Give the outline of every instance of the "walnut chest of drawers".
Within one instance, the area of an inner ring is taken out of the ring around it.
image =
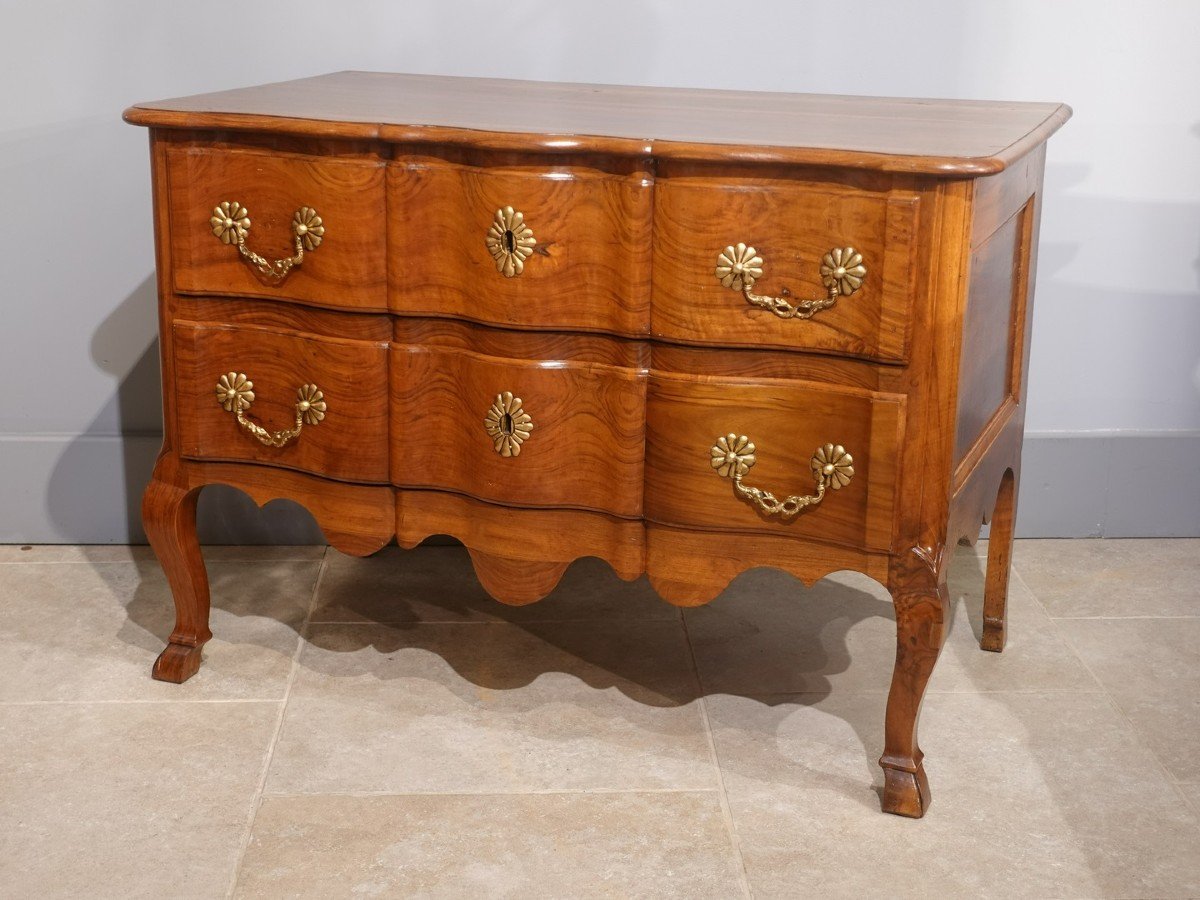
[[[837,569],[858,570],[886,585],[896,604],[897,648],[884,732],[885,811],[920,817],[931,799],[917,738],[918,708],[947,631],[947,550],[991,520],[982,646],[1001,650],[1021,445],[1044,144],[1071,112],[1064,106],[671,90],[357,73],[341,74],[131,107],[125,119],[150,127],[166,436],[144,503],[144,526],[172,587],[178,620],[153,675],[177,683],[197,672],[208,630],[209,592],[195,533],[196,495],[208,483],[235,485],[260,503],[282,496],[306,505],[336,548],[358,555],[447,533],[466,545],[481,583],[499,601],[523,605],[547,595],[573,559],[597,555],[626,580],[644,573],[667,602],[706,604],[744,569],[770,564],[809,583]]]

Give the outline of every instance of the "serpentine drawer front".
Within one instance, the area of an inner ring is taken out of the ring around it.
[[[889,179],[852,176],[847,183],[823,183],[796,177],[768,177],[756,171],[665,167],[656,186],[653,330],[656,335],[697,343],[735,346],[800,348],[893,361],[905,360],[908,323],[917,277],[915,253],[920,195],[910,190],[890,189]]]
[[[798,381],[698,378],[656,372],[651,382],[647,419],[647,518],[667,524],[719,530],[757,531],[769,534],[798,534],[829,543],[887,551],[890,542],[904,398],[852,390],[834,390]],[[734,488],[734,481],[772,494],[780,502],[789,497],[807,498],[779,510]]]
[[[554,329],[602,330],[639,336],[648,332],[651,259],[651,180],[644,163],[619,160],[602,168],[584,161],[530,156],[503,157],[501,161],[461,159],[407,155],[394,161],[388,169],[390,279],[392,310],[405,314],[448,315],[499,325]]]
[[[482,586],[499,601],[524,605],[548,595],[573,559],[597,555],[627,580],[645,573],[663,599],[684,607],[711,601],[743,570],[770,564],[809,583],[840,569],[860,571],[886,585],[895,601],[898,645],[880,748],[885,811],[920,817],[931,802],[916,718],[950,620],[946,570],[953,546],[991,522],[981,646],[1003,649],[1008,570],[1020,463],[1037,234],[1046,139],[1070,116],[1066,106],[671,90],[360,73],[340,74],[130,107],[125,119],[151,129],[166,436],[142,509],[146,532],[171,584],[177,621],[152,675],[178,683],[197,673],[209,632],[207,580],[195,533],[196,495],[208,483],[235,485],[261,504],[283,496],[308,507],[332,545],[357,556],[447,533],[465,543]]]
[[[387,483],[387,415],[386,346],[377,344],[245,326],[200,325],[177,321],[174,327],[176,369],[175,400],[180,422],[180,453],[199,460],[244,460],[306,471],[348,481]]]
[[[255,296],[299,301],[323,306],[383,310],[386,306],[386,256],[384,236],[384,168],[380,161],[338,157],[328,158],[289,153],[266,153],[251,149],[215,149],[181,144],[167,152],[170,204],[170,229],[175,287],[180,293]]]
[[[472,350],[430,344],[393,344],[391,359],[393,441],[391,446],[393,482],[402,486],[445,488],[495,502],[534,507],[580,507],[631,517],[641,514],[646,370],[603,362],[593,354],[579,354],[575,359],[537,359],[502,357]]]

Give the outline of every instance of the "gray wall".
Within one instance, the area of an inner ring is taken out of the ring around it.
[[[0,542],[140,540],[135,511],[161,432],[146,132],[121,124],[120,111],[129,103],[347,68],[730,88],[1070,102],[1077,116],[1050,144],[1029,394],[1028,436],[1019,528],[1026,535],[1200,534],[1200,59],[1200,2],[1078,0],[1001,2],[740,3],[615,0],[600,4],[444,0],[434,3],[208,0],[198,3],[6,1],[0,31],[0,265],[4,313],[0,342]],[[205,535],[212,540],[320,540],[310,519],[290,503],[271,504],[262,514],[234,490],[213,490],[201,501]]]

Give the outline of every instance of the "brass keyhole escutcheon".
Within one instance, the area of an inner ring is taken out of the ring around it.
[[[521,445],[529,439],[533,426],[532,418],[523,408],[523,401],[511,392],[507,391],[498,394],[485,415],[484,424],[485,430],[492,442],[495,452],[506,458],[519,456],[521,450]]]
[[[486,237],[486,246],[495,263],[498,272],[509,278],[519,276],[523,271],[525,262],[533,253],[537,243],[532,231],[525,221],[524,214],[510,206],[496,210]]]

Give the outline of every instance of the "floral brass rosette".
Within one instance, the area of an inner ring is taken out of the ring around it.
[[[732,433],[717,439],[711,450],[711,464],[721,477],[739,477],[746,474],[755,463],[755,445],[745,435],[739,436]]]
[[[322,242],[325,232],[324,222],[315,209],[306,206],[298,208],[293,219],[292,226],[294,234],[305,250],[311,251],[316,249]]]
[[[497,395],[485,417],[484,424],[486,432],[492,440],[495,451],[503,457],[517,457],[520,453],[522,444],[528,439],[533,428],[532,418],[524,411],[521,399],[506,391]]]
[[[227,412],[237,412],[250,406],[254,402],[253,382],[249,380],[245,374],[232,372],[220,376],[216,389],[216,394],[218,401]]]
[[[852,247],[831,249],[823,258],[819,269],[823,283],[831,293],[835,290],[842,296],[848,296],[858,290],[867,274],[862,255]]]
[[[739,291],[752,287],[756,280],[762,277],[764,260],[757,252],[755,248],[742,243],[726,247],[719,255],[715,271],[716,276],[724,287]]]
[[[496,211],[494,219],[487,233],[486,246],[494,260],[498,271],[506,277],[515,277],[522,273],[525,261],[533,254],[536,242],[532,231],[525,222],[523,213],[508,205]]]
[[[835,490],[839,489],[849,483],[854,474],[853,457],[840,445],[826,444],[815,452],[811,460],[811,467],[814,477],[824,480],[827,485]]]
[[[225,244],[239,244],[244,240],[251,226],[248,210],[237,201],[222,201],[213,210],[210,220],[210,226],[213,234]]]
[[[327,405],[322,391],[313,384],[304,384],[297,390],[297,412],[308,425],[317,425],[324,419],[327,409]]]

